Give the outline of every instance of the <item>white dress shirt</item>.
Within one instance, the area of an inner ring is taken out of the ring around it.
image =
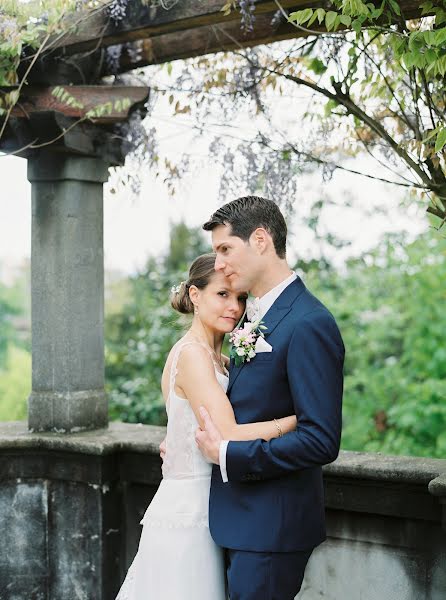
[[[297,277],[294,272],[288,277],[260,298],[255,299],[256,310],[257,314],[255,315],[257,319],[262,319],[280,295]],[[226,457],[229,440],[224,440],[220,442],[219,453],[219,463],[223,482],[228,482],[228,479],[226,467]]]

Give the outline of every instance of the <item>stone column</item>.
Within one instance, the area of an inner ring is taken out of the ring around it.
[[[28,426],[31,431],[71,432],[106,427],[108,423],[107,401],[104,390],[104,350],[103,335],[104,313],[103,216],[103,183],[108,179],[108,165],[100,159],[45,151],[28,160],[28,178],[32,185],[32,243],[31,266],[32,306],[32,389],[28,405]]]

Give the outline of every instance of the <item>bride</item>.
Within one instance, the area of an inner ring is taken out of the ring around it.
[[[229,359],[221,354],[224,335],[232,331],[239,321],[245,309],[246,294],[240,295],[231,290],[229,282],[222,273],[214,270],[215,254],[205,254],[195,259],[190,268],[188,280],[174,289],[171,301],[173,308],[184,314],[193,314],[192,324],[187,332],[171,349],[162,376],[161,386],[168,416],[166,447],[162,470],[163,479],[141,522],[143,526],[138,551],[115,600],[226,600],[223,550],[212,541],[208,526],[208,505],[212,465],[205,461],[195,444],[195,431],[198,425],[203,425],[198,409],[204,405],[225,439],[236,440],[270,439],[278,435],[278,428],[273,421],[237,425],[232,407],[226,395]],[[277,419],[284,433],[296,428],[296,416]]]

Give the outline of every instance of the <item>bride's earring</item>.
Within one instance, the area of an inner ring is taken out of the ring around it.
[[[194,314],[197,315],[198,315],[198,308],[195,304],[194,309]]]

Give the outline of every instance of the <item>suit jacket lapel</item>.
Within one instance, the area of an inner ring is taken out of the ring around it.
[[[229,380],[228,385],[227,392],[229,392],[234,382],[238,376],[242,368],[245,363],[238,367],[236,367],[233,359],[231,359],[229,375]]]
[[[290,312],[292,305],[298,296],[305,290],[305,286],[298,276],[297,279],[287,286],[280,296],[276,300],[262,319],[262,323],[268,328],[264,332],[265,339],[267,339],[285,316]],[[233,361],[230,366],[230,375],[227,392],[231,389],[243,368],[251,363],[244,362],[241,366],[236,367]]]

